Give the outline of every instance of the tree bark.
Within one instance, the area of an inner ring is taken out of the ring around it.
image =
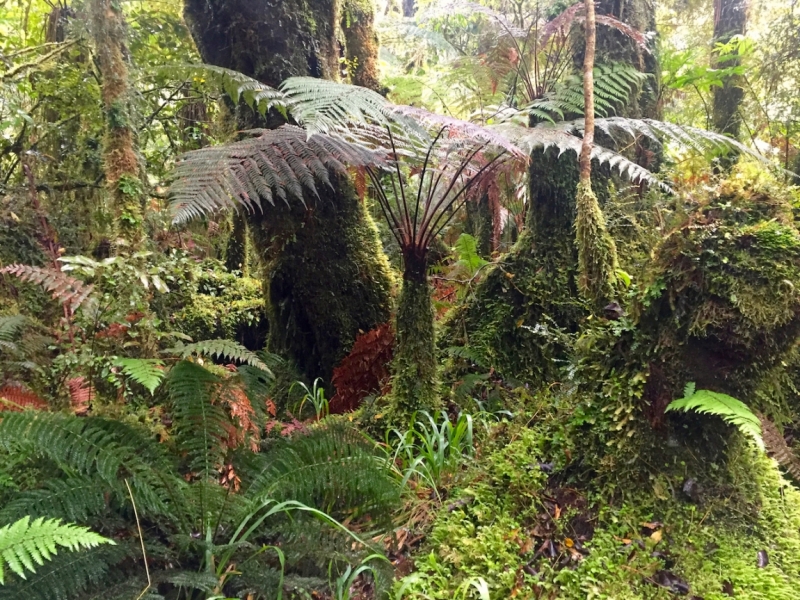
[[[585,0],[586,17],[585,22],[585,46],[583,72],[584,104],[584,131],[579,161],[579,180],[576,198],[576,220],[575,224],[578,253],[579,277],[579,286],[582,292],[597,309],[613,297],[616,278],[617,260],[616,246],[606,227],[605,219],[593,190],[591,181],[592,163],[591,155],[593,147],[595,127],[594,116],[594,91],[593,72],[595,61],[596,39],[596,29],[594,0]]]
[[[359,331],[368,331],[389,320],[391,275],[375,229],[347,178],[333,178],[335,190],[319,189],[320,198],[305,197],[306,210],[298,200],[290,206],[278,204],[250,217],[250,232],[263,259],[265,290],[270,320],[269,349],[289,356],[309,379],[320,377],[329,382],[334,368],[349,351]],[[184,0],[184,14],[204,62],[239,71],[275,88],[290,76],[309,76],[338,80],[340,49],[336,38],[342,10],[336,0]],[[281,124],[270,114],[266,124],[251,109],[240,107],[239,128]]]
[[[731,75],[723,78],[723,86],[714,88],[712,108],[712,119],[714,130],[720,133],[726,134],[735,139],[739,138],[742,120],[740,108],[744,95],[742,75]],[[747,0],[714,0],[714,45],[729,43],[734,36],[745,34],[747,10]],[[718,68],[730,68],[740,65],[740,59],[735,52],[728,60],[719,60],[715,51],[714,66]],[[735,153],[731,153],[721,159],[720,165],[723,170],[731,167],[739,156]]]
[[[92,29],[98,66],[102,79],[102,99],[106,117],[106,135],[103,154],[107,185],[111,192],[116,214],[117,233],[122,243],[130,249],[136,249],[143,240],[143,188],[136,148],[136,137],[131,120],[129,103],[130,89],[127,59],[128,53],[125,43],[126,29],[123,13],[118,3],[112,0],[91,0]]]
[[[380,92],[384,91],[379,81],[378,64],[378,56],[379,40],[374,26],[375,8],[373,0],[344,0],[341,23],[346,47],[346,55],[351,83]]]

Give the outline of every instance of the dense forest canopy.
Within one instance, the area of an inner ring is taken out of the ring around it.
[[[800,597],[800,143],[800,12],[793,2],[733,0],[585,1],[511,0],[0,0],[0,600],[450,599],[777,600]]]

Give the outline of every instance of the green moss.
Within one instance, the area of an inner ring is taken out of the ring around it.
[[[210,339],[235,339],[252,348],[259,349],[263,347],[267,329],[265,304],[261,282],[255,279],[236,276],[232,274],[211,271],[204,274],[198,281],[196,293],[190,295],[185,305],[173,316],[176,328],[196,341]]]
[[[393,279],[387,260],[379,245],[376,229],[346,177],[334,180],[335,189],[305,207],[299,202],[266,208],[264,213],[253,215],[250,226],[255,246],[262,255],[265,291],[270,322],[269,348],[291,359],[310,381],[319,376],[329,383],[333,369],[349,351],[358,334],[389,320]]]
[[[404,279],[396,319],[396,337],[395,352],[392,365],[392,391],[389,399],[391,418],[405,423],[413,412],[420,410],[434,411],[438,404],[436,392],[437,372],[434,337],[434,314],[431,296],[432,292],[431,286],[426,282],[420,282]]]
[[[614,298],[616,294],[616,272],[618,268],[618,262],[615,242],[608,232],[605,223],[605,219],[590,184],[585,185],[579,183],[577,191],[575,228],[578,250],[579,278],[579,286],[589,301],[598,309]]]
[[[481,355],[481,363],[492,367],[504,377],[518,379],[534,384],[556,379],[560,364],[569,354],[571,343],[570,337],[588,312],[576,289],[577,256],[573,226],[578,172],[574,154],[568,153],[559,157],[554,150],[534,155],[530,171],[531,205],[528,210],[527,228],[508,254],[498,259],[497,265],[489,270],[472,297],[449,315],[443,329],[442,347],[469,345],[470,352]]]

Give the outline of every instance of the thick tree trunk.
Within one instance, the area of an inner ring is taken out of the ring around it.
[[[744,96],[743,83],[743,77],[739,75],[732,75],[723,78],[723,87],[714,87],[712,114],[713,127],[718,132],[726,134],[733,138],[738,139],[742,120],[740,112],[740,106]],[[714,45],[729,43],[734,36],[744,34],[746,26],[747,0],[714,0]],[[730,68],[740,65],[740,60],[734,52],[728,60],[714,60],[714,66],[718,68]],[[724,169],[728,168],[737,161],[737,154],[731,154],[722,158],[720,166]]]
[[[348,65],[351,83],[380,92],[382,88],[379,81],[378,64],[378,56],[379,40],[374,26],[375,14],[374,0],[344,0],[341,18],[341,27],[344,35]]]
[[[336,191],[305,208],[298,202],[291,209],[266,211],[252,216],[251,228],[256,250],[261,253],[265,267],[265,283],[270,321],[270,350],[289,356],[308,377],[321,377],[329,383],[334,368],[351,348],[359,332],[369,331],[390,319],[390,294],[392,281],[389,264],[380,246],[377,231],[349,181],[343,178],[335,181]]]
[[[305,197],[307,209],[298,201],[290,207],[280,204],[250,218],[250,231],[265,266],[265,290],[270,318],[270,350],[287,354],[307,377],[330,381],[333,368],[348,353],[359,331],[368,331],[389,319],[391,275],[375,229],[348,180],[338,177],[335,190],[320,189],[320,198]],[[336,35],[342,12],[337,0],[185,0],[184,15],[205,62],[239,71],[275,88],[288,77],[303,75],[338,80],[340,50]],[[258,119],[248,107],[238,117],[240,127],[252,127]]]
[[[278,2],[267,0],[184,0],[184,16],[204,62],[239,71],[275,88],[288,77],[302,75],[338,80],[339,52],[336,36],[339,7],[336,0],[282,0]]]
[[[106,181],[111,192],[116,214],[117,235],[129,249],[137,249],[143,238],[143,189],[136,149],[135,134],[132,125],[129,107],[130,86],[127,61],[126,30],[123,14],[118,3],[111,0],[91,0],[92,28],[98,65],[102,80],[102,97],[106,118],[106,135],[103,152]]]

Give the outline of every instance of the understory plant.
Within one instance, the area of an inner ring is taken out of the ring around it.
[[[378,589],[384,584],[382,560],[373,557],[381,552],[370,539],[388,525],[385,518],[398,498],[398,487],[384,463],[360,434],[344,423],[329,420],[295,430],[290,437],[263,438],[265,386],[270,374],[257,362],[230,370],[212,365],[201,366],[199,356],[189,348],[154,388],[172,423],[162,432],[160,444],[149,430],[122,420],[35,410],[4,413],[0,426],[0,455],[13,458],[1,467],[0,525],[25,517],[69,520],[89,527],[117,543],[57,557],[24,579],[13,576],[0,591],[0,598],[147,598],[156,599],[213,598],[240,595],[266,599],[279,598],[293,590],[325,590],[352,565],[371,564]],[[132,369],[131,377],[148,377]]]

